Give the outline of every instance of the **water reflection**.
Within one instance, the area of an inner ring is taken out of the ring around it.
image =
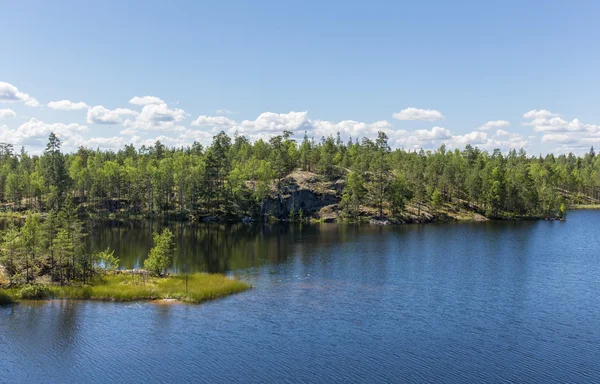
[[[127,267],[141,264],[151,245],[151,232],[168,224],[177,236],[178,249],[174,268],[188,267],[195,270],[232,271],[254,284],[254,290],[198,306],[134,303],[56,302],[0,308],[0,383],[7,377],[17,382],[221,382],[225,383],[302,382],[600,382],[600,337],[600,237],[589,235],[600,231],[600,212],[572,213],[567,223],[535,222],[464,223],[418,226],[381,227],[326,224],[320,225],[209,225],[138,222],[127,225],[98,221],[88,244],[94,249],[115,248]]]

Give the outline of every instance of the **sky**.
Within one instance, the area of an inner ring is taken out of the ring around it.
[[[116,150],[127,144],[152,145],[157,139],[167,146],[184,146],[196,141],[207,145],[218,131],[245,135],[252,140],[265,139],[289,129],[299,139],[306,133],[315,139],[339,133],[345,138],[376,137],[378,131],[385,131],[392,147],[408,149],[463,148],[467,143],[487,150],[525,148],[529,154],[587,152],[592,145],[600,147],[600,23],[600,2],[594,1],[324,1],[104,1],[100,2],[0,0],[0,140],[37,154],[44,149],[50,131],[60,136],[65,152],[81,146]]]

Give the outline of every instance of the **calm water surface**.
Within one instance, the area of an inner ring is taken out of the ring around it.
[[[174,270],[202,270],[228,272],[254,283],[254,290],[202,305],[172,305],[58,301],[22,304],[0,310],[0,382],[132,382],[289,383],[356,382],[600,382],[600,211],[571,212],[567,222],[469,223],[395,227],[325,225],[311,226],[173,226],[179,242]],[[150,245],[150,234],[159,224],[141,223],[125,226],[98,224],[89,241],[90,249],[116,248],[126,267],[140,265]]]

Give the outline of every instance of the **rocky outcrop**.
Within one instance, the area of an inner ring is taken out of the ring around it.
[[[270,197],[264,201],[263,208],[263,213],[273,216],[279,219],[285,219],[289,218],[292,212],[297,215],[301,212],[303,217],[318,217],[321,210],[325,207],[334,205],[339,203],[344,183],[341,179],[333,182],[324,180],[319,176],[313,173],[302,171],[296,171],[274,186]]]

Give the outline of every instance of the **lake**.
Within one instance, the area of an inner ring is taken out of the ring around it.
[[[57,301],[21,304],[0,309],[0,381],[17,383],[104,382],[158,383],[163,382],[255,383],[468,382],[600,382],[600,211],[573,211],[567,221],[454,223],[385,227],[330,224],[314,225],[171,225],[178,240],[173,270],[223,272],[235,275],[254,284],[253,290],[201,305]],[[165,223],[138,222],[126,225],[95,223],[94,235],[88,238],[90,250],[113,247],[125,267],[140,266],[151,245],[151,232]]]

